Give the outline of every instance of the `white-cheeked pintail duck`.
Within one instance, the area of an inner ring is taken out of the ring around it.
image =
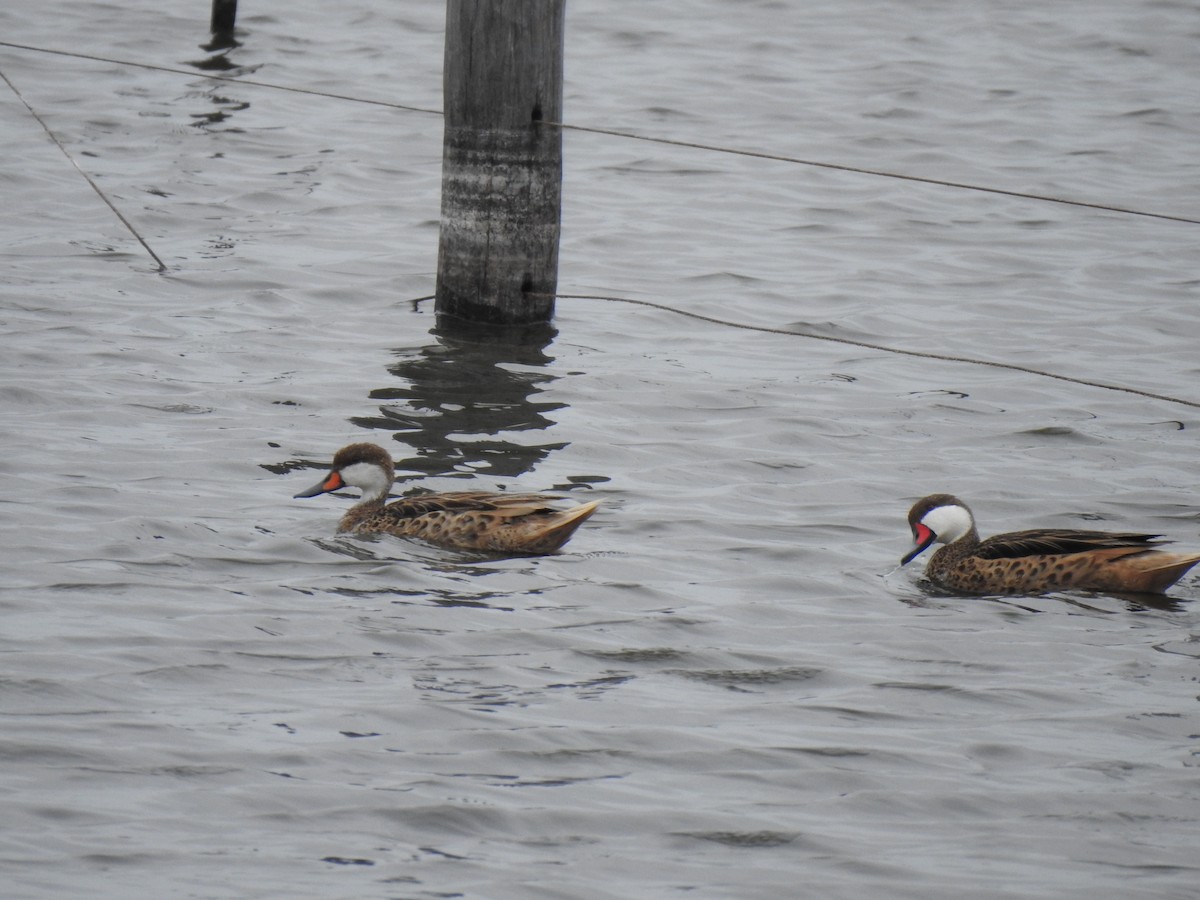
[[[294,495],[297,499],[311,497],[350,486],[362,490],[360,501],[341,518],[338,532],[379,533],[418,538],[445,547],[535,555],[552,553],[568,541],[579,526],[596,510],[599,500],[557,510],[547,503],[561,498],[548,495],[474,491],[423,494],[384,503],[395,478],[392,459],[382,447],[371,443],[357,443],[341,448],[334,456],[330,473],[312,488]]]
[[[916,546],[900,562],[905,565],[936,542],[944,544],[930,559],[924,574],[942,587],[957,591],[982,594],[1041,593],[1059,590],[1084,590],[1124,593],[1162,593],[1200,561],[1200,554],[1163,552],[1159,535],[1064,529],[1024,530],[980,539],[971,510],[960,500],[950,494],[935,494],[921,499],[910,510],[908,518]]]

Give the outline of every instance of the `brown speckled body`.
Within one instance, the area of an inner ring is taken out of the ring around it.
[[[513,495],[478,492],[456,492],[423,495],[394,501],[385,505],[382,501],[360,503],[344,515],[339,526],[339,532],[379,533],[418,538],[434,544],[465,549],[510,552],[533,555],[551,553],[563,545],[585,519],[595,511],[598,501],[561,510],[547,506],[547,502],[558,498],[540,495]]]
[[[1075,530],[1031,530],[1001,534],[981,540],[966,505],[952,496],[943,494],[926,497],[911,508],[909,519],[915,538],[926,547],[937,538],[924,523],[933,510],[960,508],[969,519],[969,527],[934,553],[924,572],[933,582],[952,590],[984,594],[1039,593],[1067,589],[1130,593],[1161,593],[1200,561],[1200,554],[1171,553],[1158,549],[1162,543],[1156,535]]]
[[[386,503],[388,490],[393,480],[393,463],[384,449],[367,442],[346,446],[336,453],[329,475],[311,489],[295,496],[308,497],[353,485],[363,489],[363,498],[340,519],[339,532],[379,533],[418,538],[434,544],[455,548],[532,555],[552,553],[568,541],[579,526],[596,510],[598,500],[566,509],[556,509],[548,504],[560,498],[538,494],[515,494],[474,491],[423,494]]]

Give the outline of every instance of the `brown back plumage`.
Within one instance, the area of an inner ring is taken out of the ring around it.
[[[546,502],[560,498],[541,495],[474,492],[454,492],[422,495],[401,499],[385,505],[358,504],[343,516],[339,528],[341,532],[380,533],[417,538],[439,545],[459,548],[538,555],[554,552],[569,540],[577,528],[599,507],[599,500],[562,510],[549,507]]]

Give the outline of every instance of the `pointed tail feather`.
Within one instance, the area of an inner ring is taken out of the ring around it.
[[[1124,558],[1115,564],[1127,566],[1129,573],[1130,588],[1151,593],[1161,593],[1180,579],[1193,567],[1200,563],[1200,555],[1157,551],[1150,553],[1142,553]]]
[[[568,541],[580,525],[595,512],[601,501],[592,501],[553,514],[548,523],[538,530],[537,538],[524,547],[528,552],[541,553],[549,553],[556,550]]]

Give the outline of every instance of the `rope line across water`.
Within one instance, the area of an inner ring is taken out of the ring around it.
[[[1122,385],[1116,385],[1094,380],[1065,375],[1018,364],[954,355],[892,347],[853,339],[812,333],[783,328],[736,322],[693,312],[657,302],[617,296],[573,294],[555,294],[556,299],[581,300],[596,300],[645,306],[721,326],[841,344],[893,354],[940,361],[989,367],[1018,372],[1099,389],[1125,393],[1200,409],[1199,402]]]
[[[562,129],[742,156],[965,190],[977,191],[1129,215],[1200,225],[1200,219],[1119,207],[1110,205],[910,175],[755,151],[649,136],[603,128],[548,122],[543,124]],[[594,300],[632,304],[661,310],[722,326],[830,342],[899,355],[1003,369],[1100,389],[1126,393],[1200,409],[1200,403],[1140,389],[1069,376],[1012,363],[897,348],[852,339],[724,320],[650,301],[623,297],[581,294],[577,295],[555,295],[559,299]],[[243,78],[195,71],[0,41],[0,46],[220,81],[423,113],[441,115],[440,110],[261,82]],[[63,145],[6,76],[0,71],[0,76],[73,165],[142,245],[163,271],[167,268],[133,226],[70,155]],[[414,307],[430,296],[413,300]]]
[[[1093,201],[1086,201],[913,175],[758,151],[645,135],[612,129],[556,122],[541,123],[568,131],[605,135],[632,140],[779,162],[968,191],[980,192],[1035,201],[1195,225],[1200,225],[1200,218],[1141,210]],[[303,88],[275,84],[233,76],[196,71],[0,41],[0,47],[44,53],[233,83],[243,85],[441,116],[441,110]]]
[[[156,263],[160,273],[168,271],[166,265],[131,222],[125,217],[113,202],[98,185],[82,168],[42,118],[33,108],[4,72],[0,70],[0,77],[21,102],[75,169],[86,181],[132,235],[143,247]]]

